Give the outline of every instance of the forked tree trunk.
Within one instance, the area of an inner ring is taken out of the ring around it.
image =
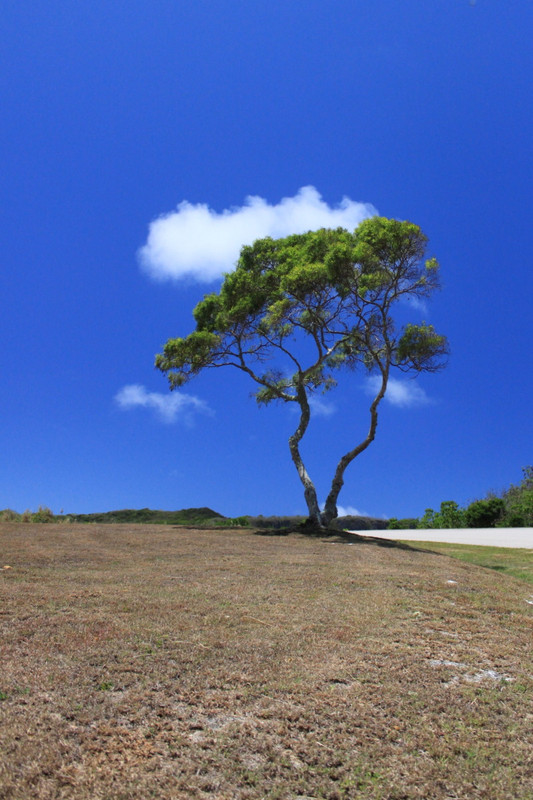
[[[327,527],[333,519],[337,517],[337,500],[344,483],[344,474],[347,467],[351,462],[371,444],[375,437],[378,421],[378,407],[385,394],[388,382],[388,365],[382,372],[382,379],[380,388],[370,407],[370,426],[366,437],[361,443],[343,456],[338,463],[322,515],[322,520],[325,527]]]
[[[303,385],[298,385],[297,397],[300,408],[300,419],[299,424],[296,430],[289,439],[289,445],[291,456],[296,468],[301,481],[304,487],[304,495],[308,510],[310,522],[318,527],[322,528],[323,524],[315,487],[304,465],[299,449],[299,444],[307,429],[310,418],[310,410],[306,392]]]
[[[297,398],[301,411],[299,425],[294,433],[289,439],[289,444],[291,455],[301,481],[304,487],[304,493],[309,515],[309,523],[315,527],[322,529],[327,529],[332,521],[337,517],[337,500],[344,483],[344,473],[349,464],[368,447],[375,437],[378,421],[378,407],[386,391],[389,371],[388,365],[383,370],[380,388],[370,407],[370,428],[364,440],[340,459],[336,469],[323,511],[320,510],[315,487],[304,465],[299,449],[299,444],[307,429],[310,418],[310,409],[304,386],[299,386]]]

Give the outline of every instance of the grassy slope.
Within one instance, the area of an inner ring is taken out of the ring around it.
[[[416,542],[417,547],[441,553],[463,561],[501,572],[533,584],[533,549],[518,549],[471,545],[425,542]]]
[[[0,633],[3,650],[0,695],[0,796],[6,800],[67,798],[121,800],[201,798],[244,800],[299,798],[376,798],[396,800],[463,798],[501,800],[533,798],[531,641],[533,636],[533,608],[526,603],[531,586],[510,577],[434,553],[371,541],[306,539],[300,536],[259,536],[247,531],[182,531],[167,526],[33,525],[0,525],[1,561],[12,569],[0,569]]]

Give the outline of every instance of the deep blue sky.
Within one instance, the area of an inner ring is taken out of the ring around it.
[[[169,423],[151,406],[120,407],[115,396],[126,386],[137,385],[161,407],[168,401],[166,379],[153,369],[153,358],[168,337],[189,333],[193,304],[219,285],[194,280],[156,281],[139,265],[138,251],[147,241],[150,222],[186,201],[222,212],[257,194],[273,206],[311,185],[332,208],[344,198],[375,205],[380,214],[419,223],[442,266],[443,288],[423,316],[450,338],[452,355],[446,372],[417,380],[428,401],[404,407],[384,403],[376,442],[350,467],[340,504],[376,515],[415,516],[449,498],[462,503],[520,479],[522,466],[532,462],[532,266],[533,6],[530,0],[343,0],[294,2],[229,0],[3,0],[0,34],[1,270],[0,506],[87,512],[129,507],[175,508],[208,505],[226,515],[303,513],[303,497],[285,442],[296,420],[283,408],[258,409],[249,395],[253,387],[236,372],[219,370],[202,376],[184,391],[205,406],[188,405]],[[317,418],[303,452],[323,498],[337,458],[367,431],[364,376],[348,375],[333,398],[334,413]]]

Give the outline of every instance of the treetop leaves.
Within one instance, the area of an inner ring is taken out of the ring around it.
[[[353,232],[342,229],[324,229],[277,239],[267,237],[242,248],[235,271],[226,275],[219,292],[206,295],[193,311],[197,329],[186,338],[169,340],[156,360],[156,366],[169,377],[172,386],[178,385],[207,367],[233,365],[247,372],[260,386],[260,400],[289,399],[278,378],[258,367],[266,361],[286,373],[296,369],[302,384],[312,389],[331,386],[333,370],[363,364],[369,369],[388,370],[390,366],[417,371],[437,369],[447,350],[446,339],[426,324],[411,324],[396,333],[392,313],[393,305],[404,297],[426,297],[438,287],[438,262],[433,257],[424,261],[427,239],[414,223],[375,217],[366,220]]]

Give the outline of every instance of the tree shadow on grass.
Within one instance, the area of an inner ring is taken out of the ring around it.
[[[322,541],[326,543],[345,544],[374,545],[384,548],[391,548],[414,552],[436,552],[425,548],[418,547],[397,540],[358,534],[353,532],[332,530],[330,532],[317,529],[310,529],[304,526],[294,526],[296,527],[274,529],[270,528],[258,529],[251,530],[252,535],[275,537],[279,537],[291,535],[298,535],[303,537]]]

